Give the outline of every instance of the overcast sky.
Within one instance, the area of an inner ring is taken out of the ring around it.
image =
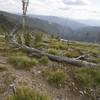
[[[100,0],[30,0],[30,3],[28,9],[28,14],[34,14],[43,15],[58,16],[70,18],[75,19],[99,19],[100,21]],[[0,10],[12,12],[17,13],[22,13],[22,5],[21,0],[0,0]]]

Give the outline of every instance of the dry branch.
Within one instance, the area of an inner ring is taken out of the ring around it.
[[[85,54],[87,55],[82,55],[76,58],[76,60],[84,60],[89,57],[89,54]]]

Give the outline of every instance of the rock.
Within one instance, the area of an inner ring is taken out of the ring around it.
[[[41,74],[41,71],[37,71],[38,74]]]
[[[84,92],[83,91],[79,91],[80,94],[83,95],[84,95]]]

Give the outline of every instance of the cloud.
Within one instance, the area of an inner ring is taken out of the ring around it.
[[[61,0],[35,0],[33,1],[31,0],[31,4],[36,5],[34,4],[42,5],[42,8],[44,5],[44,8],[57,9],[66,7],[66,3],[65,5],[64,2]]]
[[[29,6],[28,9],[28,14],[33,14],[44,15],[57,16],[64,17],[68,17],[74,19],[83,19],[96,18],[100,19],[100,13],[97,11],[100,11],[100,7],[98,10],[96,6],[96,10],[91,4],[91,3],[92,2],[95,0],[88,1],[90,0],[30,0]],[[22,13],[22,5],[21,1],[23,0],[6,0],[6,3],[4,0],[0,0],[0,10],[12,12],[17,13]]]
[[[62,0],[65,4],[70,5],[86,5],[90,4],[90,1],[86,0]]]
[[[18,2],[18,0],[7,0],[8,1],[0,0],[0,10],[3,10],[3,11],[9,11],[9,12],[18,12],[20,9],[21,8],[21,3],[20,2]],[[19,1],[20,1],[20,0]]]

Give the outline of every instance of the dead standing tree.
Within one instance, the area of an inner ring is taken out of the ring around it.
[[[23,16],[23,28],[25,28],[25,20],[26,16],[27,8],[29,4],[29,0],[22,0],[22,4]]]

